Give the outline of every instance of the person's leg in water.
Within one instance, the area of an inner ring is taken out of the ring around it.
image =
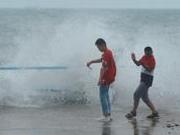
[[[144,88],[144,84],[145,83],[141,82],[134,93],[134,97],[133,98],[134,100],[133,107],[132,111],[129,111],[131,112],[125,115],[127,118],[131,118],[135,116],[136,116],[136,111],[138,107],[140,98],[141,98],[143,93]]]
[[[107,85],[108,89],[106,93],[106,97],[108,105],[108,116],[111,116],[111,104],[109,96],[109,85],[108,87]]]
[[[139,86],[135,92],[133,98],[134,99],[133,108],[131,112],[134,112],[132,113],[136,114],[136,111],[139,105],[140,97],[141,97],[140,92],[140,87],[142,86]]]
[[[109,92],[109,86],[103,85],[101,85],[100,88],[100,98],[102,110],[103,114],[105,118],[109,117],[111,114],[111,109],[109,97],[108,90]]]
[[[147,116],[147,118],[159,117],[158,112],[157,113],[156,109],[154,105],[149,98],[148,93],[148,91],[149,87],[147,86],[145,86],[145,92],[143,96],[142,97],[143,102],[151,109],[152,113],[151,115]]]

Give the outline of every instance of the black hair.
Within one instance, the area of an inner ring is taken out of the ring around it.
[[[106,47],[106,41],[104,39],[100,38],[98,38],[95,43],[95,45],[99,46],[100,45],[105,45]]]
[[[149,46],[145,47],[144,50],[145,52],[149,52],[149,51],[153,52],[152,48]]]

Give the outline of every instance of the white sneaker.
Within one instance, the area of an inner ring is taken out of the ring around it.
[[[103,117],[98,119],[98,121],[103,122],[108,122],[112,121],[112,118],[109,116],[105,117]]]

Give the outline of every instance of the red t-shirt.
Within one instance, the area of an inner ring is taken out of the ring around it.
[[[106,49],[102,55],[102,65],[100,73],[100,84],[104,85],[108,85],[112,83],[115,79],[116,73],[116,66],[113,56],[112,51],[108,49]]]
[[[155,68],[156,63],[155,59],[153,55],[149,56],[144,55],[140,60],[140,63],[148,67],[153,69],[154,68]]]

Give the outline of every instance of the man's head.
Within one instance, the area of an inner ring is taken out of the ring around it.
[[[154,53],[153,52],[152,48],[148,46],[149,47],[145,47],[144,49],[144,52],[146,56],[150,56]]]
[[[106,43],[104,39],[100,38],[98,38],[95,43],[95,44],[99,50],[99,51],[104,52],[106,48]]]

